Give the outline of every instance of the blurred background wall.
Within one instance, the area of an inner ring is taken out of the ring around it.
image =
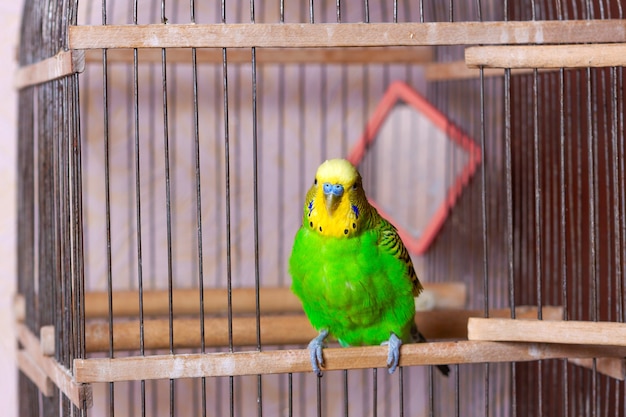
[[[8,417],[17,416],[16,387],[15,342],[13,324],[12,301],[15,285],[15,201],[16,191],[15,187],[16,123],[16,98],[13,86],[13,75],[16,67],[15,56],[18,39],[18,29],[23,0],[0,2],[0,56],[4,57],[0,66],[0,137],[0,283],[0,376],[0,407],[2,415]]]

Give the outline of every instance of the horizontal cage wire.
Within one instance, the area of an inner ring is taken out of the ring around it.
[[[32,0],[25,3],[19,50],[18,243],[17,300],[20,382],[20,415],[149,415],[422,416],[624,415],[626,204],[624,154],[623,6],[621,1],[383,1],[149,2]],[[370,201],[399,229],[425,291],[416,300],[416,323],[430,343],[403,345],[400,368],[391,376],[385,367],[387,347],[340,347],[330,340],[323,377],[313,374],[306,345],[317,335],[292,291],[288,264],[296,232],[301,225],[304,197],[321,162],[344,157],[357,165]],[[431,365],[450,364],[451,374],[444,378]]]

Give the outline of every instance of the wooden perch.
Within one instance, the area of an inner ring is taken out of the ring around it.
[[[16,73],[14,79],[14,84],[15,88],[20,89],[30,86],[46,82],[76,73],[81,73],[84,69],[85,62],[84,51],[72,50],[74,51],[61,51],[54,56],[33,64],[19,68]]]
[[[260,320],[261,326],[261,341],[263,345],[277,345],[306,344],[318,334],[310,325],[307,318],[302,314],[274,316],[262,316]],[[483,310],[442,310],[440,311],[418,312],[416,316],[416,322],[421,332],[429,339],[465,339],[467,334],[467,321],[469,317],[477,317],[483,314]],[[195,319],[175,319],[173,324],[174,348],[200,348],[200,321]],[[139,350],[140,334],[139,321],[116,322],[113,327],[114,351]],[[169,319],[164,319],[144,320],[144,349],[169,349]],[[107,352],[109,348],[109,323],[98,322],[85,324],[86,352]],[[228,334],[228,320],[224,318],[205,318],[205,347],[227,347],[229,343]],[[256,319],[252,317],[238,317],[233,319],[233,345],[238,346],[256,346]],[[536,317],[538,311],[533,307],[519,307],[517,311],[517,317]],[[543,313],[557,319],[563,312],[560,307],[546,307]],[[491,310],[492,316],[510,317],[510,309]]]
[[[465,50],[465,60],[468,67],[475,68],[482,66],[490,68],[576,68],[626,66],[626,44],[622,43],[608,44],[596,44],[583,45],[544,45],[522,46],[490,46],[470,47]]]
[[[298,299],[286,288],[275,287],[277,288],[262,288],[259,295],[261,312],[265,314],[301,312],[302,307]],[[200,311],[199,291],[195,289],[176,289],[172,291],[174,315],[198,315]],[[113,317],[139,317],[139,293],[135,291],[114,291],[113,296]],[[169,312],[169,294],[167,290],[143,291],[143,311],[145,316],[166,316]],[[256,309],[255,288],[233,288],[232,293],[232,304],[233,314],[254,314]],[[204,293],[204,312],[209,315],[213,314],[226,315],[228,310],[227,289],[206,289]],[[86,318],[108,317],[108,294],[104,292],[90,292],[85,294],[85,310]]]
[[[41,351],[43,355],[48,356],[53,356],[55,352],[55,327],[50,325],[40,327],[40,341]]]
[[[48,376],[30,355],[24,350],[21,349],[17,351],[16,357],[18,368],[35,384],[43,396],[50,397],[53,395],[55,386],[51,379]]]
[[[268,345],[305,343],[312,339],[317,333],[312,329],[304,315],[290,315],[288,316],[273,316],[261,318],[261,339],[263,343]],[[198,319],[175,319],[173,323],[174,348],[200,348],[200,323]],[[140,350],[140,329],[138,321],[115,323],[113,327],[114,345],[114,351],[135,350]],[[167,349],[169,345],[169,335],[170,331],[168,319],[153,319],[144,321],[144,349]],[[227,318],[206,318],[204,323],[206,347],[225,347],[229,346],[228,323]],[[109,327],[107,323],[88,323],[85,330],[86,334],[86,352],[105,352],[109,350],[109,338],[108,333]],[[233,344],[239,346],[256,346],[256,319],[252,317],[233,318]]]
[[[488,318],[470,318],[468,322],[468,340],[535,342],[569,344],[626,346],[626,324],[614,322],[561,321],[545,320],[527,320]]]
[[[13,316],[16,323],[23,323],[25,319],[26,313],[26,305],[24,296],[20,294],[16,294],[13,298],[12,311],[13,309]]]
[[[458,79],[474,79],[479,78],[480,74],[478,67],[469,68],[465,61],[453,61],[451,62],[437,62],[429,63],[424,65],[425,70],[424,74],[427,81],[442,81]],[[488,67],[483,70],[483,77],[491,77],[504,76],[504,72],[503,68],[490,68]],[[511,75],[516,75],[531,74],[534,69],[527,68],[511,69]],[[539,72],[549,71],[544,69]]]
[[[53,395],[49,385],[54,384],[75,406],[82,408],[84,404],[89,408],[93,403],[92,386],[76,382],[71,374],[53,358],[44,355],[41,349],[40,341],[24,324],[17,324],[17,331],[18,339],[23,348],[18,351],[18,365],[23,372],[37,385],[44,395],[48,394]]]
[[[440,310],[442,311],[422,312],[416,313],[416,322],[420,330],[432,339],[467,339],[467,324],[469,319],[473,317],[482,317],[485,310]],[[533,318],[537,316],[537,308],[534,306],[519,306],[515,308],[516,317],[528,319]],[[558,306],[544,306],[543,311],[544,317],[554,320],[558,320],[562,317],[563,311],[562,307]],[[511,309],[491,309],[489,313],[491,317],[506,318],[511,316]]]
[[[468,340],[495,341],[541,342],[566,344],[597,345],[615,345],[626,346],[626,324],[609,322],[553,321],[553,317],[546,317],[544,309],[544,320],[522,320],[469,318],[468,323]],[[596,362],[596,371],[616,379],[624,380],[626,376],[626,364],[623,358],[615,358],[597,357]],[[589,358],[569,357],[569,362],[589,369],[593,369],[593,359]]]
[[[75,359],[74,364],[74,374],[77,382],[89,383],[140,380],[271,374],[295,372],[311,372],[311,367],[308,349],[291,350],[257,351],[249,352],[163,355],[106,359]],[[483,342],[479,341],[462,341],[414,344],[405,344],[401,346],[400,366],[404,366],[498,362],[516,362],[573,357],[589,358],[594,357],[626,357],[626,348],[611,346],[587,346],[552,344]],[[328,348],[324,350],[325,371],[348,369],[385,368],[388,348],[384,346],[368,346],[347,348]]]
[[[424,75],[427,81],[442,81],[456,79],[462,79],[479,78],[479,70],[476,68],[468,68],[467,64],[463,61],[454,61],[452,62],[435,62],[424,65],[425,70]],[[495,76],[503,76],[504,72],[500,69],[491,69],[489,68],[484,70],[484,76],[488,77]]]
[[[304,49],[298,48],[257,48],[255,62],[260,65],[279,64],[376,64],[388,63],[399,64],[405,63],[420,64],[432,61],[433,53],[431,47],[416,46],[418,47],[365,47],[311,48]],[[196,63],[201,64],[222,64],[222,48],[202,48],[196,50]],[[112,64],[116,63],[133,64],[134,54],[132,49],[109,49],[107,53],[107,63]],[[169,48],[167,52],[167,62],[192,64],[191,48]],[[227,63],[232,64],[250,64],[252,55],[250,49],[227,49]],[[138,50],[138,64],[160,64],[162,59],[161,51],[153,48],[143,48]],[[93,49],[85,51],[87,63],[102,63],[102,51]]]
[[[302,307],[300,302],[294,294],[286,287],[262,287],[259,294],[261,314],[302,313]],[[419,297],[432,297],[432,308],[461,309],[465,307],[466,301],[466,286],[462,283],[424,283],[425,293]],[[172,291],[173,301],[173,313],[177,316],[191,315],[198,316],[200,310],[199,291],[195,289],[176,289]],[[139,317],[139,293],[135,291],[114,291],[113,296],[113,317]],[[167,316],[169,312],[169,295],[167,290],[143,291],[143,307],[145,316]],[[254,314],[256,309],[255,288],[233,288],[232,293],[232,304],[233,314]],[[87,292],[85,296],[85,310],[86,318],[108,318],[108,294],[104,292]],[[208,315],[225,315],[228,310],[226,289],[206,289],[204,293],[204,312]]]
[[[395,46],[493,44],[590,43],[626,42],[626,21],[615,19],[601,20],[527,21],[490,22],[379,23],[319,23],[315,24],[293,23],[183,24],[117,25],[82,25],[69,27],[69,47],[75,49],[128,48],[165,48],[184,47],[207,48],[211,47],[226,48],[274,47],[279,48],[346,47]]]

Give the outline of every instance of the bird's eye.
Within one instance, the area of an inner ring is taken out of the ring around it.
[[[317,185],[318,182],[316,177],[314,180],[314,185]]]
[[[354,190],[358,189],[359,185],[357,182],[355,182],[352,187],[353,191]]]

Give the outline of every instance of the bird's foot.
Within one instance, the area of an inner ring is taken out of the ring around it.
[[[388,370],[389,374],[393,374],[398,366],[400,354],[400,348],[403,342],[392,332],[388,341],[382,343],[381,345],[388,345],[389,349],[387,361]]]
[[[323,356],[322,352],[325,345],[324,343],[326,338],[328,335],[328,330],[322,329],[316,337],[310,341],[308,347],[310,355],[310,359],[312,366],[313,372],[318,376],[322,377],[322,372],[320,368],[324,366]]]

